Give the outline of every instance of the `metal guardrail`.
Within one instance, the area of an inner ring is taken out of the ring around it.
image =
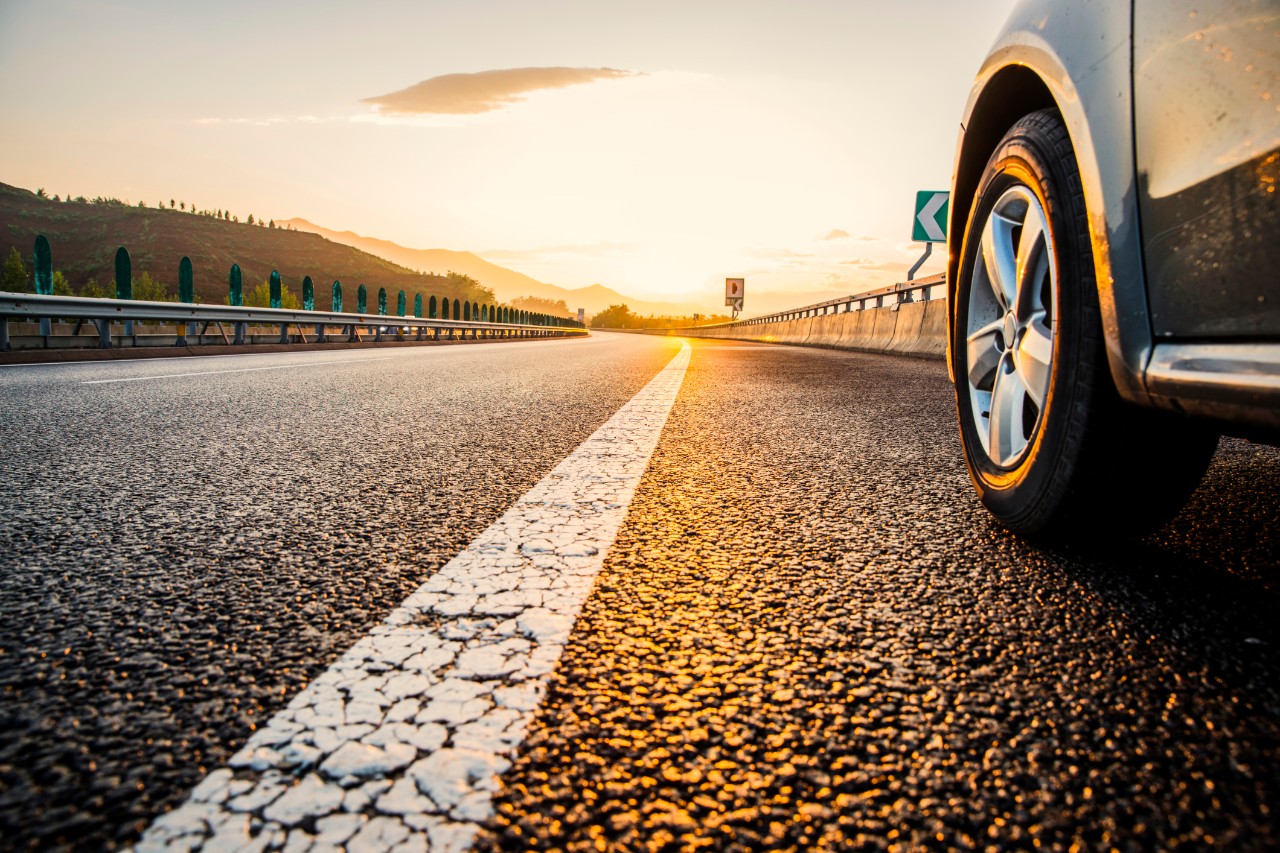
[[[787,321],[829,314],[836,314],[945,298],[946,294],[945,274],[939,274],[875,290],[749,319],[673,330],[721,328],[729,328]]]
[[[183,303],[0,292],[0,350],[10,350],[9,321],[37,321],[57,318],[77,320],[75,335],[86,321],[93,323],[99,333],[99,347],[112,347],[112,323],[126,323],[125,337],[136,337],[130,327],[133,322],[175,323],[187,325],[187,334],[196,336],[194,326],[204,323],[203,336],[213,325],[232,324],[235,338],[226,343],[243,343],[248,325],[280,327],[282,344],[290,342],[288,326],[296,326],[305,340],[304,327],[314,327],[317,340],[327,341],[329,327],[339,327],[346,340],[359,340],[360,331],[371,331],[379,341],[384,330],[396,330],[397,337],[411,331],[421,340],[424,333],[431,332],[434,340],[462,337],[543,337],[588,334],[585,329],[567,326],[502,323],[483,320],[452,320],[419,317]],[[42,324],[42,334],[48,346],[48,324]],[[179,345],[185,345],[181,327],[177,335]]]

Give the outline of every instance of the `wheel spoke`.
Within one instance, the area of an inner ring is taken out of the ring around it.
[[[1019,319],[1028,318],[1033,310],[1041,307],[1040,285],[1047,266],[1046,238],[1045,223],[1038,205],[1031,205],[1024,220],[1016,257],[1016,302],[1013,307]]]
[[[1052,332],[1045,326],[1043,312],[1039,312],[1031,324],[1027,326],[1018,347],[1015,360],[1017,371],[1028,395],[1038,408],[1043,408],[1049,385],[1053,350]]]
[[[1021,451],[1026,443],[1023,430],[1022,410],[1027,391],[1017,372],[1002,364],[996,373],[992,394],[990,410],[989,445],[991,458],[999,464],[1009,464]]]
[[[982,237],[982,253],[987,275],[1002,313],[1008,312],[1013,305],[1017,290],[1017,266],[1012,244],[1012,231],[1019,224],[993,211],[988,220]]]
[[[967,338],[967,358],[969,383],[976,388],[988,391],[992,386],[995,371],[999,364],[1003,340],[1002,329],[1003,325],[1001,321],[996,321],[978,330]]]

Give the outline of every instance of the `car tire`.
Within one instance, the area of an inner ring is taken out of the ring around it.
[[[1212,429],[1182,417],[1133,407],[1120,401],[1108,373],[1090,237],[1079,167],[1065,126],[1055,110],[1042,110],[1022,118],[1009,130],[987,163],[967,222],[955,292],[951,345],[959,425],[969,474],[984,506],[1005,526],[1019,534],[1049,538],[1145,533],[1169,519],[1187,499],[1209,463],[1219,438]]]

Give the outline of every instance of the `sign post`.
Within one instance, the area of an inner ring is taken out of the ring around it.
[[[908,271],[907,282],[912,281],[916,272],[930,256],[934,243],[946,242],[947,221],[949,202],[949,191],[918,191],[916,197],[912,231],[912,241],[925,243],[925,252]]]
[[[726,278],[725,283],[725,306],[731,308],[735,319],[743,308],[744,300],[745,281],[744,278]]]

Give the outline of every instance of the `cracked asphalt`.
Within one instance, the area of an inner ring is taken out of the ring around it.
[[[0,370],[0,466],[7,486],[0,514],[0,848],[108,848],[135,840],[147,821],[179,803],[204,774],[224,764],[251,732],[469,542],[637,392],[676,352],[678,341],[596,337],[588,340],[493,344],[373,351],[19,367]],[[85,381],[215,370],[240,372],[85,386]]]
[[[501,792],[478,845],[488,851],[1019,848],[1266,850],[1280,846],[1274,813],[1280,799],[1279,451],[1229,438],[1187,509],[1160,533],[1134,542],[1103,542],[1081,530],[1078,544],[1047,551],[1003,532],[977,504],[961,463],[950,391],[942,363],[898,357],[695,340],[691,364],[653,457]],[[125,844],[246,742],[248,735],[579,445],[673,357],[676,340],[597,334],[591,340],[138,363],[9,368],[0,372],[0,461],[6,480],[0,534],[0,848],[111,848]],[[85,380],[278,365],[285,358],[300,368],[91,386]]]

